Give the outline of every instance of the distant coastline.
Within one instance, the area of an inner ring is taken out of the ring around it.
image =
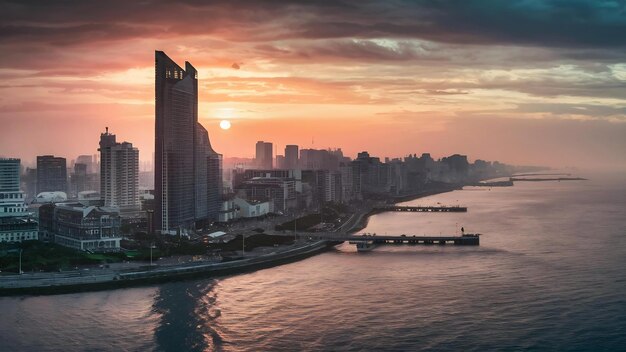
[[[393,198],[392,203],[395,204],[411,201],[430,196],[454,191],[462,189],[464,185],[455,185],[457,184],[446,187],[442,187],[434,189],[420,191],[412,194],[398,196]],[[375,208],[372,204],[369,210],[359,214],[359,218],[351,228],[351,229],[346,232],[350,233],[354,233],[366,228],[370,217],[377,214],[382,213],[387,211],[380,208]]]

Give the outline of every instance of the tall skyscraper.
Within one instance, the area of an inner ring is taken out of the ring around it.
[[[273,168],[273,144],[270,142],[258,141],[256,144],[256,154],[255,158],[256,164],[259,169],[264,169],[268,170]]]
[[[294,169],[298,168],[298,161],[299,149],[298,145],[286,145],[285,150],[285,168],[290,169]]]
[[[109,133],[107,127],[106,132],[101,134],[100,141],[100,185],[101,195],[104,201],[104,206],[110,206],[117,207],[123,210],[137,209],[140,207],[139,194],[139,151],[128,142],[118,143],[114,134]]]
[[[208,134],[198,123],[198,90],[197,71],[189,62],[185,62],[185,69],[181,68],[162,51],[155,51],[155,58],[155,211],[154,215],[155,229],[163,233],[174,233],[178,230],[193,228],[196,220],[209,218],[209,194],[217,193],[221,198],[221,186],[216,182],[209,183],[209,170],[204,168],[204,160],[214,160],[214,157],[206,159],[207,155],[218,154],[213,151],[208,142]],[[201,141],[206,136],[208,146]]]
[[[42,156],[37,156],[37,193],[58,191],[67,192],[67,176],[66,159],[61,157],[55,157],[52,155],[46,155]]]

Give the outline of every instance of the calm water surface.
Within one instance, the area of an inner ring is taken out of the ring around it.
[[[510,188],[466,189],[406,203],[419,205],[456,204],[468,206],[467,214],[423,214],[387,213],[374,216],[365,231],[383,234],[455,234],[462,225],[467,232],[482,232],[481,247],[427,246],[383,246],[369,253],[356,254],[352,245],[344,244],[335,250],[295,263],[238,276],[172,283],[157,286],[54,296],[0,298],[0,351],[171,351],[194,350],[254,351],[345,350],[411,351],[422,350],[450,351],[521,350],[602,351],[626,350],[626,177],[594,177],[591,181],[522,183]]]

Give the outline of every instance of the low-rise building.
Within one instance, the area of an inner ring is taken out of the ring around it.
[[[68,197],[66,193],[61,191],[51,191],[47,192],[40,192],[35,198],[33,202],[38,204],[53,203],[57,203],[64,202],[68,200]]]
[[[275,212],[288,210],[296,207],[296,199],[295,180],[291,179],[272,177],[255,177],[240,184],[237,189],[243,197],[249,201],[264,201],[269,199],[271,203],[269,211]]]
[[[221,208],[218,214],[218,221],[224,223],[232,221],[238,217],[238,209],[234,202],[234,197],[230,196],[223,199]]]
[[[0,217],[0,242],[21,242],[27,240],[38,240],[38,225],[36,220],[30,217]]]
[[[247,200],[236,196],[233,200],[238,209],[238,218],[252,218],[266,215],[270,212],[271,206],[270,201],[261,201]]]
[[[47,230],[54,234],[54,242],[61,245],[79,250],[100,251],[116,251],[120,249],[121,234],[120,230],[121,222],[120,214],[118,209],[110,207],[89,206],[78,203],[59,203],[54,206],[52,217],[52,221]],[[40,219],[44,218],[41,213]]]
[[[89,191],[78,192],[78,202],[84,205],[103,205],[103,201],[102,201],[100,192],[99,192],[91,190]]]

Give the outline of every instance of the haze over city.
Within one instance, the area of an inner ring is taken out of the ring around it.
[[[70,158],[96,152],[98,136],[106,125],[139,148],[142,161],[150,161],[154,146],[154,50],[165,50],[176,62],[191,61],[199,73],[199,120],[209,132],[213,146],[226,157],[253,157],[255,140],[270,140],[280,149],[287,143],[316,148],[339,147],[352,158],[362,149],[379,156],[399,157],[414,153],[428,152],[437,157],[459,152],[477,158],[517,164],[595,168],[623,168],[626,163],[626,48],[624,2],[615,1],[465,1],[253,2],[242,1],[134,2],[121,1],[64,3],[5,1],[1,2],[0,69],[0,123],[3,133],[0,146],[2,156],[20,157],[25,165],[33,165],[36,154],[54,154]],[[232,128],[220,129],[219,122],[229,120]]]

